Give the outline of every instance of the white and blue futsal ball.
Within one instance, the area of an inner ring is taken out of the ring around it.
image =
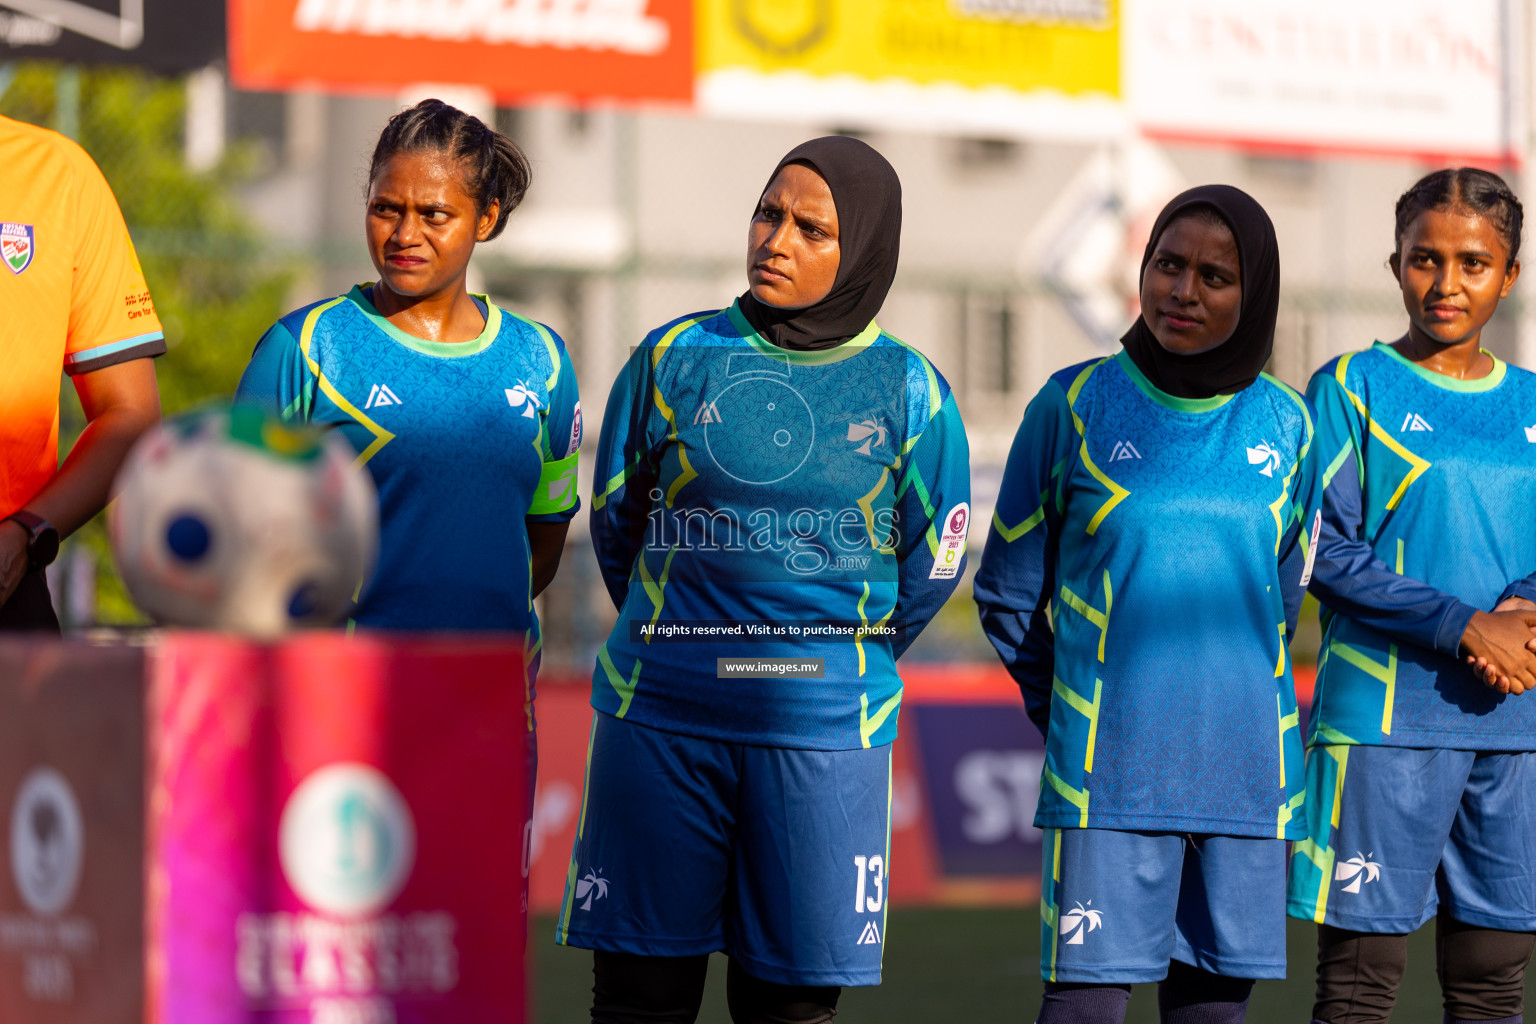
[[[267,639],[297,628],[333,625],[344,616],[374,561],[378,540],[377,497],[369,474],[353,465],[355,454],[342,436],[290,428],[254,407],[203,409],[166,421],[136,443],[117,478],[115,498],[109,513],[109,530],[120,573],[134,602],[161,625],[231,631]]]

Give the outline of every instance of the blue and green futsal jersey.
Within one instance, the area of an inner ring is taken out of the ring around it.
[[[1305,591],[1307,558],[1316,519],[1312,419],[1304,398],[1267,375],[1235,395],[1195,400],[1174,398],[1153,387],[1124,352],[1055,373],[1029,406],[1012,448],[974,590],[984,630],[1023,691],[1027,712],[1046,737],[1046,757],[1036,823],[1040,827],[1175,831],[1289,838],[1304,836],[1302,748],[1287,644]]]
[[[1459,657],[1460,640],[1475,610],[1491,611],[1505,597],[1536,597],[1536,375],[1495,360],[1494,371],[1480,380],[1461,381],[1421,368],[1379,342],[1370,349],[1338,358],[1315,373],[1308,390],[1318,414],[1318,446],[1324,481],[1322,538],[1311,587],[1324,606],[1324,635],[1308,743],[1498,750],[1536,750],[1536,701],[1499,694],[1477,679]]]
[[[361,285],[344,295],[297,310],[278,321],[262,338],[238,387],[237,398],[275,410],[286,420],[335,427],[349,439],[374,478],[380,501],[380,541],[378,562],[354,612],[354,622],[374,629],[525,630],[531,637],[530,660],[537,652],[537,624],[530,595],[530,553],[524,519],[563,521],[573,517],[579,505],[576,465],[582,430],[577,384],[565,345],[550,329],[476,298],[487,323],[479,338],[466,343],[434,343],[407,335],[378,314]]]
[[[872,324],[855,338],[825,351],[789,351],[760,338],[734,306],[673,321],[648,335],[614,383],[602,424],[590,527],[601,571],[620,615],[594,669],[592,705],[602,713],[686,735],[766,746],[832,750],[882,745],[894,740],[902,687],[894,662],[949,596],[963,570],[969,514],[968,445],[951,389],[926,358]],[[769,667],[756,659],[796,659],[799,665]],[[745,674],[719,659],[751,661]]]

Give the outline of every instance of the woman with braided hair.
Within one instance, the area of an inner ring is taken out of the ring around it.
[[[1402,293],[1408,323],[1402,337],[1333,359],[1314,374],[1307,393],[1317,409],[1319,458],[1326,465],[1317,560],[1310,588],[1324,609],[1324,638],[1307,745],[1306,838],[1292,847],[1288,913],[1318,925],[1317,996],[1312,1018],[1323,1024],[1385,1024],[1407,964],[1407,935],[1434,919],[1445,1022],[1521,1020],[1526,966],[1536,945],[1536,877],[1527,852],[1536,821],[1536,660],[1536,522],[1536,375],[1501,361],[1482,347],[1483,331],[1518,279],[1523,210],[1514,193],[1497,174],[1460,167],[1425,176],[1398,199],[1389,267]]]
[[[432,98],[393,116],[378,140],[370,165],[364,227],[378,280],[282,316],[261,339],[238,387],[237,400],[260,405],[287,420],[335,428],[353,444],[376,483],[380,505],[379,555],[373,577],[363,585],[351,620],[358,626],[387,629],[520,631],[526,638],[528,728],[533,729],[532,705],[540,639],[532,600],[555,575],[569,522],[579,507],[575,472],[582,425],[576,378],[564,344],[551,329],[468,293],[466,272],[476,244],[497,237],[530,185],[530,165],[515,143],[464,112]],[[537,756],[529,736],[529,787]]]
[[[431,98],[393,117],[381,134],[370,165],[365,230],[378,281],[289,313],[264,335],[239,385],[238,399],[264,405],[284,418],[339,428],[351,440],[377,483],[381,507],[380,557],[374,577],[362,592],[353,619],[356,625],[392,629],[486,629],[538,631],[531,601],[555,575],[568,523],[578,508],[575,467],[581,432],[577,383],[564,343],[552,330],[467,292],[467,269],[475,245],[496,237],[530,185],[530,167],[514,142],[458,109]],[[453,529],[443,526],[442,509],[453,509]]]

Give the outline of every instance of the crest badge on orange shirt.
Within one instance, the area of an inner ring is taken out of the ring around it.
[[[19,275],[29,267],[35,255],[35,244],[34,229],[32,225],[7,222],[0,222],[0,259],[13,274]]]

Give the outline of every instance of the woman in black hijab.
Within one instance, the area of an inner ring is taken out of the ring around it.
[[[1140,313],[1119,354],[1060,370],[1031,402],[1012,448],[974,591],[984,630],[1022,690],[1027,712],[1046,739],[1046,763],[1035,823],[1046,832],[1042,884],[1042,975],[1046,983],[1038,1024],[1119,1024],[1133,983],[1159,981],[1161,1020],[1175,1024],[1238,1024],[1256,978],[1284,978],[1286,840],[1304,838],[1302,752],[1288,646],[1310,572],[1317,517],[1312,415],[1303,397],[1261,372],[1272,350],[1279,289],[1278,253],[1271,221],[1255,201],[1237,189],[1216,185],[1190,190],[1171,201],[1155,223],[1142,263]]]
[[[901,187],[894,170],[875,150],[856,139],[834,136],[805,142],[786,155],[775,169],[754,214],[749,239],[749,279],[753,286],[738,299],[743,314],[760,335],[786,349],[820,349],[834,347],[854,336],[874,320],[893,281],[898,262],[901,221]],[[828,293],[808,303],[816,291],[790,292],[760,269],[765,266],[770,272],[780,257],[773,243],[786,244],[767,228],[780,224],[781,184],[825,193],[834,202],[838,247],[842,255]],[[780,182],[787,171],[790,181]]]
[[[730,955],[727,992],[732,1018],[741,1024],[829,1021],[842,986],[878,984],[885,932],[891,748],[903,689],[894,662],[948,598],[964,568],[969,512],[968,449],[950,387],[929,361],[873,322],[896,273],[901,217],[900,184],[890,164],[863,142],[834,136],[805,143],[780,160],[756,204],[748,230],[747,291],[730,308],[683,317],[649,334],[613,386],[601,430],[590,527],[602,574],[620,614],[594,671],[594,717],[586,790],[557,942],[593,949],[595,1024],[693,1021],[699,1009],[709,952]]]
[[[1251,197],[1230,185],[1207,185],[1186,191],[1166,205],[1154,224],[1141,263],[1143,311],[1121,341],[1127,353],[1148,380],[1165,393],[1180,398],[1200,398],[1237,393],[1255,382],[1272,354],[1279,295],[1279,254],[1273,226],[1266,212]],[[1208,332],[1198,335],[1199,342],[1186,341],[1187,334],[1170,328],[1160,310],[1174,304],[1164,296],[1154,296],[1149,309],[1147,289],[1166,285],[1160,275],[1147,273],[1159,242],[1173,223],[1190,219],[1201,222],[1235,248],[1242,277],[1240,317],[1231,334],[1222,342]]]

